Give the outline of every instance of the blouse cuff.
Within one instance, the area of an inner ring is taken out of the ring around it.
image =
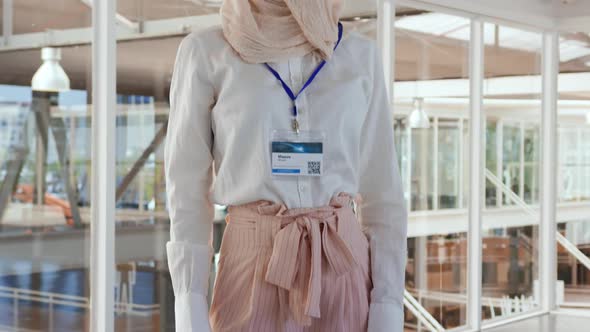
[[[393,303],[371,302],[369,308],[369,313],[368,332],[404,332],[404,317],[403,306]]]
[[[206,297],[201,294],[193,293],[183,293],[175,296],[175,331],[192,332],[211,332],[208,315],[208,306]]]
[[[200,294],[206,298],[208,294],[210,272],[213,253],[213,248],[208,245],[199,244],[177,241],[168,241],[166,245],[168,262],[174,293],[176,297],[189,293]]]

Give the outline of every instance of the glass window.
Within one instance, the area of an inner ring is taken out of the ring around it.
[[[560,37],[560,82],[570,82],[561,84],[558,105],[558,142],[557,181],[558,197],[557,212],[558,230],[565,238],[558,245],[557,250],[558,259],[557,276],[560,291],[557,297],[558,304],[565,308],[590,307],[590,295],[587,291],[590,287],[590,267],[586,266],[580,258],[584,256],[590,257],[590,196],[590,98],[584,93],[575,92],[581,82],[585,81],[590,72],[587,65],[588,48],[585,43],[581,43],[572,38],[575,34],[564,34]],[[575,80],[571,80],[573,73],[577,76]],[[587,34],[580,31],[580,35]]]
[[[500,122],[492,118],[488,118],[486,125],[485,141],[486,153],[485,163],[486,171],[491,172],[494,176],[499,177],[498,162],[498,144],[499,130]],[[501,197],[502,192],[490,180],[486,178],[485,185],[485,195],[486,207],[493,207],[499,204],[500,200],[498,197]]]
[[[524,187],[523,198],[526,203],[531,204],[537,204],[539,201],[539,175],[540,167],[539,169],[540,157],[539,149],[540,135],[540,128],[537,126],[529,126],[524,129],[524,166],[524,180],[523,178]]]
[[[438,136],[434,144],[438,144],[438,190],[439,188],[438,197],[438,209],[454,209],[460,207],[459,197],[460,198],[459,192],[461,191],[459,179],[461,175],[460,142],[462,135],[459,128],[459,122],[451,119],[447,120],[443,119],[438,119]]]
[[[434,167],[435,163],[433,158],[434,140],[433,132],[431,130],[413,129],[411,138],[412,145],[411,165],[412,163],[411,174],[411,186],[412,190],[411,197],[411,211],[433,210],[433,195],[432,190],[434,187]]]
[[[82,331],[89,317],[89,282],[91,274],[89,262],[91,170],[90,145],[91,141],[90,96],[91,67],[90,30],[82,29],[91,27],[91,9],[80,1],[54,0],[4,1],[3,6],[12,5],[12,35],[0,45],[0,143],[0,330],[17,331]],[[52,45],[50,41],[71,31],[76,28],[78,41],[74,44],[67,40],[58,46]],[[39,45],[51,47],[42,49]]]
[[[469,98],[468,84],[453,91],[449,89],[454,79],[468,80],[469,19],[458,16],[406,7],[397,7],[395,29],[396,60],[394,109],[396,134],[396,145],[399,152],[403,181],[410,211],[409,218],[408,263],[406,273],[406,287],[410,295],[446,329],[465,326],[467,311],[466,301],[467,279],[467,237],[466,190],[468,186]],[[423,331],[422,317],[415,316],[410,310],[406,310],[406,331]]]
[[[184,1],[178,2],[147,0],[143,1],[118,1],[118,13],[134,24],[142,24],[146,27],[151,21],[155,26],[164,22],[177,30],[163,31],[157,38],[122,40],[117,42],[117,71],[116,180],[116,222],[117,236],[115,297],[116,301],[116,331],[125,331],[141,329],[147,325],[162,331],[174,330],[174,295],[166,257],[165,245],[169,238],[169,220],[166,203],[166,188],[163,158],[169,110],[169,90],[173,67],[179,44],[183,37],[193,29],[197,29],[212,14],[219,14],[219,4]],[[224,222],[222,214],[215,220],[215,246],[218,251]],[[133,235],[133,242],[128,241]]]
[[[394,133],[395,145],[398,158],[398,162],[400,166],[400,171],[402,180],[408,179],[408,166],[410,163],[409,159],[408,146],[409,141],[408,132],[408,128],[404,118],[402,117],[394,117]],[[408,199],[408,195],[406,194],[406,199]]]
[[[541,89],[541,75],[542,34],[493,23],[484,23],[484,110],[486,119],[485,190],[486,207],[482,219],[482,315],[484,320],[499,320],[538,309],[539,300],[536,288],[538,284],[538,248],[539,240],[538,231],[539,217],[535,212],[539,196],[540,145]]]
[[[511,191],[522,197],[522,193],[520,189],[521,177],[521,150],[522,142],[520,126],[507,124],[503,126],[502,148],[503,146],[502,165],[503,163],[502,174],[503,182],[509,189]],[[513,205],[514,201],[508,197],[505,193],[503,196],[503,205]]]

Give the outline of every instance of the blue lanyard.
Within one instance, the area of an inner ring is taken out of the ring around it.
[[[325,65],[327,60],[323,59],[306,82],[298,93],[294,95],[294,93],[291,89],[285,82],[277,71],[271,67],[268,63],[263,63],[268,69],[281,83],[283,88],[292,101],[293,103],[293,129],[299,134],[299,125],[297,119],[298,114],[297,107],[295,101],[301,94],[313,81]],[[342,24],[338,21],[338,39],[334,48],[335,51],[342,38],[343,32],[343,28]]]

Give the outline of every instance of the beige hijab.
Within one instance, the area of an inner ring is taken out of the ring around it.
[[[342,6],[342,0],[224,0],[221,10],[223,32],[228,42],[244,61],[250,63],[259,63],[280,61],[295,56],[302,56],[311,52],[317,52],[322,58],[327,59],[331,57],[334,45],[338,37],[337,23],[339,19]]]

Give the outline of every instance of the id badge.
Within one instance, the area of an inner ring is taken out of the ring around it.
[[[300,131],[299,134],[288,130],[273,130],[271,137],[270,147],[271,153],[271,173],[275,176],[322,176],[324,167],[323,152],[325,135],[323,132],[315,131]]]

